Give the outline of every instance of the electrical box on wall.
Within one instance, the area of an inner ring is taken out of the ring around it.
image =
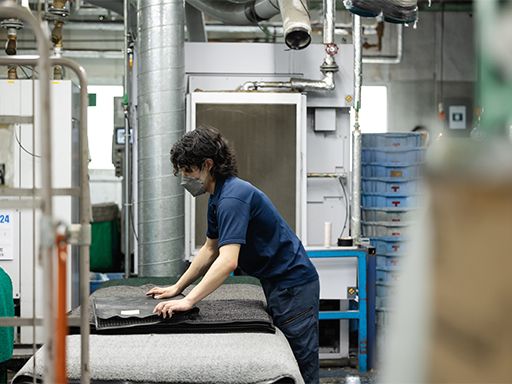
[[[464,105],[453,105],[449,106],[448,123],[448,127],[451,129],[467,129],[466,106]]]
[[[445,127],[448,135],[456,137],[465,137],[469,135],[473,126],[473,99],[469,97],[458,97],[452,96],[443,98],[444,110],[446,114]]]

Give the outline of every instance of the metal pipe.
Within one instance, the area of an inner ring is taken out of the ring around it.
[[[353,21],[354,25],[353,32],[354,56],[354,82],[355,87],[354,94],[354,110],[359,111],[361,104],[361,98],[362,76],[362,44],[361,21],[360,16],[356,15],[353,15]]]
[[[324,22],[330,25],[324,28],[324,34],[327,32],[328,36],[324,36],[325,47],[326,53],[320,69],[324,76],[321,80],[316,80],[293,78],[286,82],[278,81],[252,81],[246,82],[239,87],[239,90],[245,91],[263,89],[287,89],[299,91],[331,91],[335,89],[335,85],[334,74],[339,70],[334,57],[338,51],[338,47],[334,42],[336,5],[334,0],[324,0]]]
[[[50,47],[45,32],[37,19],[26,9],[17,5],[14,1],[8,0],[0,4],[0,16],[17,18],[27,22],[31,26],[36,37],[39,56],[38,62],[40,83],[39,87],[40,99],[41,158],[42,208],[40,232],[40,261],[43,265],[45,301],[44,309],[45,327],[45,341],[48,346],[48,352],[45,356],[45,367],[44,376],[45,382],[50,383],[54,382],[54,372],[53,368],[54,360],[53,338],[55,322],[54,316],[55,312],[55,301],[53,271],[53,259],[54,243],[52,195],[51,190],[52,186],[51,131],[51,97],[49,83],[50,64],[48,55]]]
[[[351,233],[356,243],[359,243],[361,235],[361,145],[361,132],[359,122],[359,111],[361,107],[362,64],[362,54],[361,21],[359,15],[353,15],[353,20],[354,26],[353,30],[354,34],[354,77],[355,81],[354,100],[354,111],[355,115],[353,132],[352,163],[352,199],[351,222]]]
[[[306,48],[311,42],[311,26],[309,16],[309,12],[305,3],[301,0],[279,0],[279,6],[283,22],[284,36],[286,45],[291,49],[298,50]]]
[[[403,24],[397,24],[397,51],[396,55],[392,56],[362,56],[362,63],[367,64],[397,64],[401,63],[403,54]]]
[[[125,261],[125,278],[129,278],[130,274],[130,258],[131,254],[130,227],[130,211],[131,207],[130,194],[130,169],[130,142],[131,134],[129,124],[129,105],[128,82],[129,64],[128,51],[129,47],[128,30],[128,0],[124,0],[123,4],[124,12],[124,85],[124,122],[125,132],[124,155],[124,173],[123,177],[124,185],[124,212],[124,239]]]
[[[190,5],[213,17],[226,23],[237,25],[249,25],[256,24],[261,21],[269,19],[279,13],[280,9],[275,0],[252,0],[245,3],[235,3],[225,0],[218,0],[214,1],[204,0],[186,0]]]
[[[335,43],[334,37],[335,33],[335,0],[323,0],[324,17],[324,21],[323,26],[324,26],[323,33],[323,43],[326,45]]]
[[[138,0],[139,43],[138,106],[137,147],[138,151],[138,226],[139,276],[175,276],[182,273],[184,265],[184,190],[180,185],[178,178],[173,176],[169,162],[169,152],[171,147],[185,132],[185,102],[184,25],[185,13],[183,0]]]
[[[287,89],[299,91],[301,92],[306,91],[331,90],[335,90],[334,73],[332,72],[326,72],[323,79],[319,80],[302,79],[298,78],[292,78],[288,81],[285,82],[281,81],[249,81],[244,83],[238,90],[246,91],[262,89]]]
[[[57,314],[55,338],[55,350],[56,355],[55,374],[56,382],[59,383],[67,384],[66,363],[66,336],[68,332],[68,326],[66,309],[67,297],[67,288],[66,277],[67,273],[68,245],[64,227],[64,232],[57,234],[56,238],[57,256]]]

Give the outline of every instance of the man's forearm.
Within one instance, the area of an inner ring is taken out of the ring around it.
[[[194,305],[219,287],[226,279],[237,267],[238,256],[240,245],[228,245],[220,254],[211,266],[200,283],[187,295],[187,299],[191,301],[193,305]]]
[[[181,292],[182,291],[204,274],[208,269],[215,259],[215,251],[209,250],[203,246],[198,253],[187,270],[178,281],[176,284],[179,288]]]

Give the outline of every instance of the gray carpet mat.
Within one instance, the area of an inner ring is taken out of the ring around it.
[[[104,334],[167,333],[176,332],[180,333],[195,332],[207,333],[224,332],[260,332],[271,333],[276,332],[271,318],[266,311],[266,302],[262,288],[256,285],[242,284],[228,284],[220,287],[197,305],[199,312],[185,315],[177,315],[175,320],[166,321],[157,317],[149,317],[141,320],[130,318],[124,319],[119,316],[110,321],[99,321],[94,317],[95,309],[94,303],[100,303],[106,314],[99,316],[105,319],[124,308],[134,309],[133,305],[124,307],[131,299],[144,305],[146,315],[159,302],[144,295],[154,285],[132,286],[111,286],[97,290],[91,296],[91,309],[90,314],[91,332]],[[80,313],[79,309],[72,311],[70,317],[78,317]],[[69,329],[71,334],[79,334],[79,327]],[[183,294],[187,294],[194,286],[190,286]],[[114,309],[108,310],[109,305]]]
[[[150,327],[160,324],[169,326],[189,320],[194,319],[199,310],[196,306],[191,311],[175,313],[171,318],[165,319],[153,313],[154,308],[157,302],[162,300],[155,301],[152,297],[138,296],[131,297],[97,297],[92,299],[93,309],[94,326],[97,331],[112,329],[118,329],[140,327]],[[181,295],[170,300],[177,300],[185,297]]]
[[[275,334],[261,333],[196,334],[136,335],[90,335],[90,370],[93,384],[141,383],[224,384],[303,383],[298,367],[288,343],[283,334],[278,329]],[[67,372],[71,383],[80,382],[80,335],[67,336]],[[42,375],[45,350],[43,346],[22,368],[13,379],[14,384],[24,383],[34,377],[40,379]],[[33,359],[37,368],[33,371]]]

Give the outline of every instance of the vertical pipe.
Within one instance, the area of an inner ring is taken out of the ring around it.
[[[125,261],[125,278],[130,277],[130,268],[131,245],[130,236],[130,211],[131,207],[130,196],[130,168],[130,142],[131,136],[128,111],[129,111],[128,80],[129,67],[128,58],[128,18],[128,0],[124,0],[123,9],[124,7],[124,93],[124,98],[123,102],[124,108],[124,121],[125,133],[124,156],[124,168],[123,172],[124,192],[124,211],[124,239]]]
[[[354,101],[354,126],[353,133],[352,162],[352,198],[351,233],[356,243],[359,243],[361,235],[361,157],[361,134],[359,122],[359,112],[361,105],[362,62],[362,34],[360,16],[353,15],[353,33],[354,55],[354,76],[355,80]]]
[[[67,250],[68,246],[65,235],[60,234],[56,236],[57,256],[57,313],[55,339],[55,378],[57,383],[67,384],[66,359],[66,337],[68,330],[66,307],[67,295]]]
[[[81,349],[81,384],[90,384],[89,352],[89,337],[90,333],[89,316],[89,292],[90,290],[89,283],[91,231],[92,212],[91,207],[88,165],[89,161],[87,109],[88,109],[88,84],[87,75],[84,68],[72,60],[60,57],[58,58],[52,58],[52,62],[72,69],[78,77],[80,85],[80,197],[80,221],[82,236],[80,247],[80,269],[79,284],[81,312],[80,321]]]
[[[324,20],[323,27],[323,41],[324,45],[330,44],[334,44],[335,26],[335,12],[336,7],[335,0],[323,0]]]
[[[185,80],[184,57],[184,0],[138,0],[139,49],[140,69],[138,76],[138,125],[137,129],[138,167],[138,203],[139,275],[144,276],[176,276],[182,272],[184,263],[184,191],[177,178],[173,176],[169,158],[170,147],[183,135],[185,128]]]

